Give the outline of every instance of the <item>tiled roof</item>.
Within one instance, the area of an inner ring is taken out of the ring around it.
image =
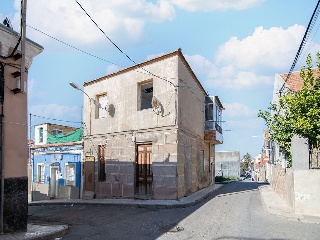
[[[287,80],[287,84],[290,89],[291,90],[296,92],[302,89],[303,80],[300,76],[300,71],[298,72],[292,72],[290,75],[289,79]],[[317,68],[313,68],[313,73],[316,79],[318,77]],[[280,74],[280,75],[283,79],[285,81],[288,75],[288,73],[284,74]]]

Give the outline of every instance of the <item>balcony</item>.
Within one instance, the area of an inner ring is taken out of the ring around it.
[[[205,124],[204,140],[213,144],[221,144],[223,143],[222,128],[216,122],[212,121],[205,121],[205,122],[204,126]]]

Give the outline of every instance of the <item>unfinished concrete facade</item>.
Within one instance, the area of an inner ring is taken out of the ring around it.
[[[204,100],[207,95],[205,91],[182,54],[181,49],[125,69],[89,82],[84,83],[84,147],[85,163],[84,168],[85,180],[83,197],[109,198],[113,197],[167,199],[179,199],[211,184],[212,180],[215,144],[222,143],[222,139],[218,142],[216,130],[212,129],[204,130]],[[220,110],[224,107],[220,104]]]

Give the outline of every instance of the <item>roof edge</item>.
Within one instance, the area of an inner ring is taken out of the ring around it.
[[[205,90],[188,63],[183,54],[181,48],[178,48],[177,50],[165,54],[145,61],[140,63],[123,69],[118,71],[87,82],[84,82],[83,85],[84,87],[101,81],[105,79],[111,78],[125,73],[145,66],[162,60],[174,56],[179,56],[185,66],[192,77],[196,82],[205,95],[205,96],[209,96]]]

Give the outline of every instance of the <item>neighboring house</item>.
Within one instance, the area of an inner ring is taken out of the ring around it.
[[[232,177],[239,178],[240,176],[240,152],[238,151],[216,151],[215,154],[215,176]]]
[[[136,198],[169,199],[179,199],[214,183],[214,160],[215,144],[222,144],[222,137],[221,120],[223,107],[218,97],[209,97],[184,57],[180,49],[97,79],[84,83],[84,141],[85,169],[84,198],[109,198],[113,197]]]
[[[298,72],[292,72],[288,78],[288,73],[282,74],[276,74],[275,76],[274,87],[273,92],[272,103],[278,103],[278,101],[280,94],[284,94],[289,91],[293,91],[294,92],[298,91],[302,89],[303,80],[300,76],[300,71]],[[280,147],[276,144],[277,143],[271,142],[269,148],[270,146],[270,159],[276,164],[280,164],[284,169],[286,166],[286,157],[282,152]],[[314,76],[318,77],[317,68],[314,68],[313,71]]]
[[[262,155],[268,156],[268,160],[270,171],[267,171],[267,176],[273,189],[292,209],[296,213],[301,214],[320,215],[320,194],[318,185],[313,183],[319,183],[320,179],[320,169],[311,169],[310,165],[310,153],[307,139],[301,138],[295,135],[292,139],[291,144],[292,168],[287,168],[286,159],[281,150],[275,142],[269,141],[269,136],[265,133],[265,149],[268,149],[268,152],[263,152]],[[293,72],[287,80],[288,74],[276,74],[272,102],[274,103],[278,103],[279,93],[284,94],[289,90],[295,92],[302,89],[303,80],[300,76],[300,72]],[[312,70],[314,75],[317,79],[317,70],[316,68]]]
[[[27,231],[27,222],[28,206],[26,201],[28,192],[27,162],[28,156],[28,134],[27,95],[27,74],[32,62],[33,58],[43,51],[43,47],[32,41],[27,39],[25,43],[25,58],[22,57],[20,43],[16,51],[13,51],[19,42],[20,35],[10,28],[0,24],[0,98],[0,136],[2,136],[2,140],[0,140],[0,175],[1,179],[0,190],[0,225],[0,232]],[[25,79],[20,79],[20,66],[22,59],[25,59]]]
[[[65,199],[81,198],[82,186],[82,155],[83,151],[82,138],[82,129],[59,125],[46,123],[35,126],[35,138],[34,145],[30,147],[31,153],[32,180],[31,191],[31,200],[34,201],[44,200],[60,198]]]

